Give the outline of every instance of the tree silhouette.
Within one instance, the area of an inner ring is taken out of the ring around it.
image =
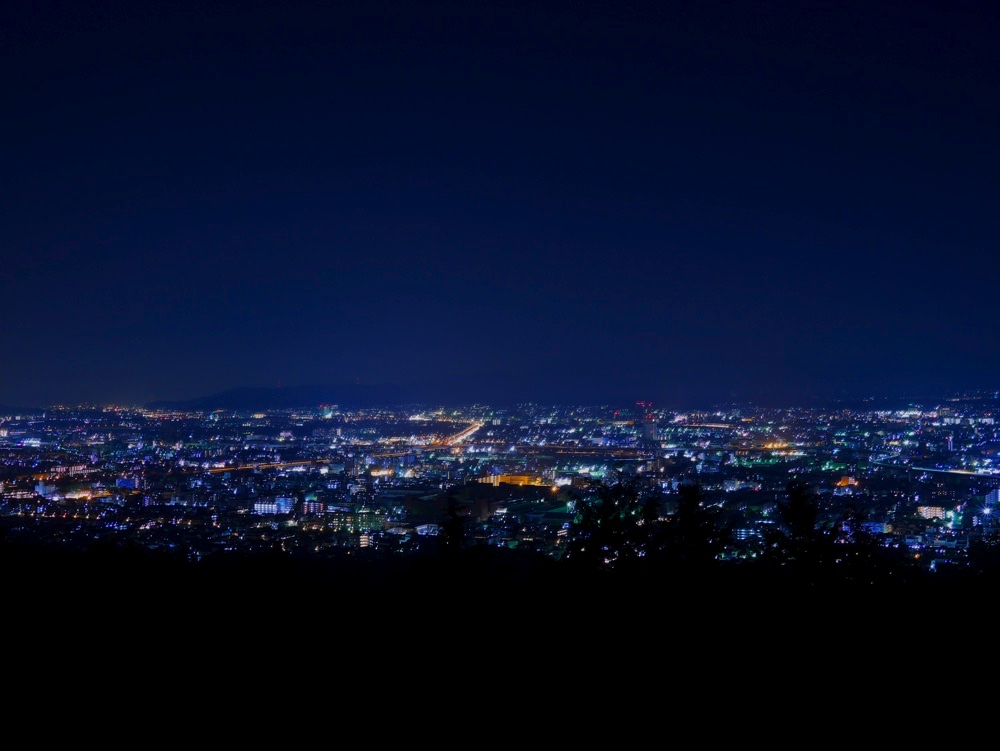
[[[443,552],[447,555],[453,555],[463,548],[465,537],[465,517],[461,512],[458,500],[454,495],[448,494],[447,503],[446,518],[442,526],[440,537]]]
[[[615,573],[615,586],[637,585],[646,595],[665,574],[686,576],[693,581],[718,569],[720,556],[727,538],[719,509],[710,505],[700,484],[681,485],[676,511],[666,516],[661,516],[662,496],[655,494],[642,498],[636,479],[625,480],[619,472],[613,484],[597,483],[576,501],[576,517],[570,529],[569,541],[563,559],[573,571]]]
[[[662,497],[658,494],[649,496],[641,505],[640,518],[641,525],[652,527],[658,523],[662,502]]]
[[[678,487],[678,502],[676,511],[661,523],[656,545],[652,553],[657,562],[691,574],[703,574],[717,567],[719,557],[725,546],[727,534],[722,523],[722,517],[719,508],[708,505],[704,487],[699,483],[685,483]]]
[[[817,496],[807,484],[800,480],[792,480],[786,485],[787,500],[777,502],[778,513],[783,532],[792,540],[809,544],[813,541],[816,535],[819,516],[819,506]]]
[[[786,486],[786,499],[776,501],[777,524],[765,533],[764,560],[787,569],[807,579],[815,579],[823,563],[828,557],[824,548],[826,541],[818,527],[819,513],[819,503],[817,497],[808,484],[800,480],[790,480]]]
[[[865,584],[879,584],[902,579],[918,572],[916,565],[904,547],[892,547],[881,544],[879,535],[871,529],[869,514],[856,504],[849,504],[845,508],[834,529],[833,542],[836,549],[834,558],[841,580]]]
[[[973,538],[969,545],[968,556],[970,570],[980,577],[988,577],[992,582],[1000,578],[1000,530],[990,528]]]
[[[614,483],[596,482],[575,500],[576,516],[571,524],[568,543],[563,558],[569,566],[582,571],[611,571],[622,568],[644,554],[646,536],[641,524],[645,509],[640,503],[636,480],[625,480],[619,469]]]

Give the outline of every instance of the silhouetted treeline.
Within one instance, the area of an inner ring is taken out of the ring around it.
[[[192,562],[179,554],[132,545],[96,544],[85,550],[65,551],[48,544],[0,539],[0,559],[7,602],[20,612],[144,613],[154,618],[203,620],[217,615],[248,623],[274,622],[284,613],[324,619],[398,617],[402,613],[444,614],[485,613],[502,620],[508,614],[554,618],[562,622],[614,613],[645,619],[727,618],[748,610],[772,612],[819,608],[826,612],[922,612],[981,604],[1000,578],[1000,543],[985,536],[973,543],[963,565],[936,572],[905,548],[882,545],[849,506],[835,525],[819,525],[818,502],[807,486],[792,482],[778,507],[776,524],[740,558],[723,555],[732,539],[718,507],[708,504],[699,485],[681,486],[670,513],[663,513],[664,497],[641,498],[635,482],[621,478],[579,491],[564,553],[558,558],[524,549],[489,546],[468,540],[462,518],[452,505],[438,546],[402,555],[369,550],[346,551],[338,557],[314,561],[275,550],[252,554],[216,554]]]

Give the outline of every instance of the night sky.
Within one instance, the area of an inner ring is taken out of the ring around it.
[[[1000,14],[994,2],[627,2],[65,2],[14,2],[0,8],[4,148],[0,153],[0,404],[18,407],[83,402],[131,404],[198,397],[241,386],[270,387],[315,384],[404,384],[449,401],[586,403],[651,401],[658,406],[705,406],[734,399],[792,405],[811,400],[1000,386],[1000,229]]]

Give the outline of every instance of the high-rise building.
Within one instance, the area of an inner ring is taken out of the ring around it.
[[[646,417],[641,424],[642,430],[642,438],[646,441],[657,441],[658,422],[654,418]]]

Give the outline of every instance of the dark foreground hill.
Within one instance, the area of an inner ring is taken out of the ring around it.
[[[836,651],[847,641],[929,635],[944,627],[958,633],[987,617],[998,577],[991,575],[923,574],[898,580],[818,580],[783,571],[740,566],[702,571],[635,570],[628,572],[574,572],[551,559],[480,547],[445,555],[423,555],[399,559],[351,556],[314,563],[276,554],[189,562],[143,550],[96,547],[85,552],[66,552],[6,542],[0,548],[6,610],[23,626],[99,635],[107,632],[191,638],[194,634],[236,635],[323,634],[325,639],[391,633],[406,642],[425,643],[453,637],[462,642],[501,639],[551,640],[554,651],[568,635],[604,640],[650,640],[651,645],[680,639],[771,640],[783,634],[824,642],[823,648]]]

